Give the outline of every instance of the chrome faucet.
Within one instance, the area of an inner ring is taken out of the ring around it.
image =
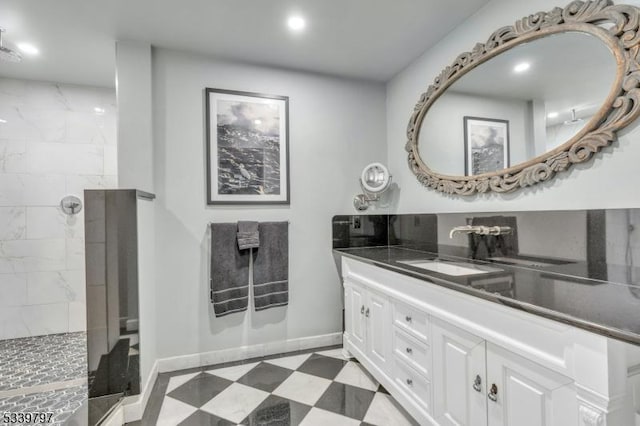
[[[508,226],[478,226],[466,225],[464,226],[459,226],[452,228],[450,232],[449,237],[451,240],[458,233],[470,234],[487,235],[495,235],[512,234],[512,228]]]

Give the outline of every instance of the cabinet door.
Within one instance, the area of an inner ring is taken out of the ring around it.
[[[489,391],[494,384],[495,392],[487,395],[489,426],[561,426],[578,424],[577,396],[572,379],[550,370],[495,345],[488,343],[487,348],[487,374]]]
[[[364,351],[364,347],[366,328],[365,316],[364,313],[366,309],[366,299],[364,290],[360,287],[349,283],[346,288],[347,289],[346,314],[345,314],[348,318],[346,326],[347,327],[346,331],[352,344],[362,351]]]
[[[486,344],[483,339],[437,319],[432,318],[434,406],[433,415],[438,424],[444,425],[487,426],[486,375]]]
[[[365,315],[368,321],[367,348],[368,357],[379,367],[384,371],[389,363],[389,359],[391,352],[391,331],[392,321],[389,300],[386,298],[373,292],[369,292],[367,298],[368,302],[366,306]]]

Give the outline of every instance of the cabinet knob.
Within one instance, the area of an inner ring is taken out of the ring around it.
[[[407,380],[406,378],[406,381],[407,385],[412,386],[413,386],[413,380],[408,378]]]
[[[362,315],[363,313],[364,315],[365,309],[364,305],[363,304],[360,311]]]
[[[406,322],[410,322],[408,323],[412,322],[412,317],[410,316],[406,316],[405,318]]]
[[[370,313],[370,309],[368,307],[365,312],[365,316],[368,318]]]
[[[413,351],[412,348],[408,347],[407,346],[406,351],[408,354],[412,354]]]
[[[492,384],[489,392],[488,397],[491,401],[496,402],[497,402],[498,396],[497,398],[498,390],[496,384]]]
[[[478,392],[481,392],[481,388],[482,380],[480,376],[478,375],[476,375],[473,385],[473,389]]]

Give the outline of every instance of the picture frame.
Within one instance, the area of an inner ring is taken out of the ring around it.
[[[470,176],[493,172],[499,170],[510,167],[509,121],[507,120],[479,117],[464,116],[464,140],[465,162],[465,175]]]
[[[289,153],[289,97],[241,91],[205,88],[206,153],[207,205],[286,205],[290,204]]]

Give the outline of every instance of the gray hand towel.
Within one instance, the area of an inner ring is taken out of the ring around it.
[[[249,267],[250,251],[240,251],[237,246],[237,223],[216,223],[211,225],[211,297],[216,317],[246,310],[248,305],[249,287]]]
[[[239,249],[242,250],[259,247],[259,237],[258,222],[250,221],[239,221],[238,224],[237,240]]]
[[[254,304],[257,311],[288,304],[288,266],[289,262],[288,245],[288,222],[261,222],[260,227],[260,247],[257,252],[254,262]]]

